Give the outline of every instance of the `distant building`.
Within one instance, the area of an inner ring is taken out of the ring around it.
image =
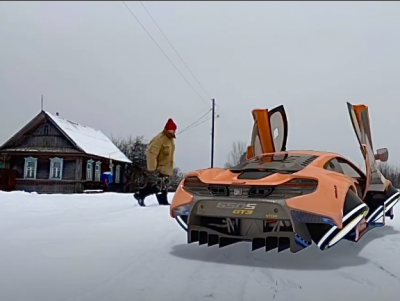
[[[110,191],[121,191],[126,180],[124,176],[126,167],[132,163],[102,132],[59,117],[58,113],[54,115],[44,111],[42,111],[12,137],[0,147],[0,164],[3,168],[1,175],[3,176],[2,183],[9,188],[3,190],[14,190],[35,191],[39,193],[78,193],[90,189],[106,189],[105,184],[100,181],[101,172],[110,171],[114,174],[114,183],[110,187]],[[10,180],[5,180],[6,169],[10,175]],[[15,181],[11,179],[14,172]]]

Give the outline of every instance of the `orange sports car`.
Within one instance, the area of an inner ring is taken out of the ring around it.
[[[292,252],[297,252],[309,246],[314,242],[321,250],[329,249],[343,239],[356,242],[372,228],[385,225],[385,217],[393,218],[393,208],[399,200],[400,193],[378,170],[376,161],[388,161],[388,149],[379,149],[375,154],[372,143],[368,107],[364,105],[353,105],[347,103],[350,117],[365,163],[365,172],[361,171],[355,164],[339,154],[319,151],[299,150],[286,150],[287,134],[287,117],[283,105],[270,110],[264,109],[253,109],[254,124],[250,147],[248,146],[246,160],[231,168],[212,168],[199,170],[188,173],[178,187],[170,208],[170,213],[187,232],[188,243],[198,242],[200,244],[225,246],[241,241],[251,242],[252,250],[263,248],[267,251],[277,248],[279,252],[288,249]]]

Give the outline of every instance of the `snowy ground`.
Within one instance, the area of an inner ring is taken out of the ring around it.
[[[119,194],[65,195],[41,195],[17,192],[9,193],[0,192],[0,236],[2,240],[0,247],[0,301],[126,301],[219,300],[223,301],[256,300],[312,300],[336,301],[338,297],[345,301],[355,299],[374,300],[380,298],[398,298],[400,291],[400,206],[395,207],[398,216],[385,227],[370,232],[357,244],[343,241],[330,251],[320,252],[314,246],[297,254],[256,251],[252,253],[249,244],[239,244],[224,248],[186,245],[185,234],[169,215],[167,207],[156,206],[154,199],[147,202],[152,206],[143,209],[137,206],[132,196]]]

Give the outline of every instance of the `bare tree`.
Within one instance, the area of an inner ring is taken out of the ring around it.
[[[183,172],[177,167],[176,166],[173,170],[173,174],[171,178],[170,192],[171,191],[176,191],[177,188],[179,184],[184,177],[185,176]]]
[[[232,143],[232,148],[228,156],[227,162],[225,164],[225,168],[229,168],[234,166],[237,165],[240,161],[240,160],[243,155],[247,150],[247,146],[246,142],[242,141],[236,141]]]
[[[391,181],[394,187],[399,188],[400,188],[400,166],[398,166],[392,165],[388,163],[378,162],[378,169],[380,170],[384,177]]]
[[[124,190],[131,192],[144,185],[147,179],[151,174],[147,170],[146,153],[147,147],[147,143],[144,142],[144,137],[140,136],[134,137],[130,136],[126,138],[118,138],[112,137],[111,139],[114,144],[133,162],[125,171],[125,177],[127,180]]]

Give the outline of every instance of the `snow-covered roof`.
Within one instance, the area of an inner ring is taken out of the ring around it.
[[[48,117],[79,147],[82,151],[88,154],[104,158],[109,158],[121,162],[132,163],[132,161],[127,158],[124,153],[121,152],[111,140],[100,131],[62,118],[55,116],[48,112],[45,112]]]

